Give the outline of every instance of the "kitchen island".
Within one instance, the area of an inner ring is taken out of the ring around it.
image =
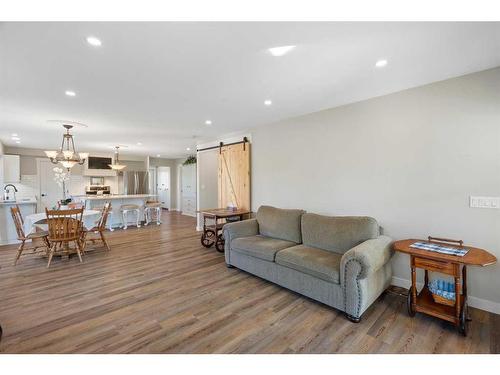
[[[18,199],[15,201],[0,201],[0,245],[19,243],[17,239],[17,234],[16,230],[15,225],[12,218],[10,208],[16,205],[18,205],[20,209],[22,216],[25,217],[30,214],[35,213],[36,211],[37,200],[34,198],[26,198],[22,199]]]
[[[112,230],[113,228],[122,227],[123,223],[122,215],[119,208],[123,205],[138,205],[140,208],[140,221],[144,221],[144,205],[147,200],[157,196],[153,194],[104,194],[102,195],[89,195],[74,197],[78,200],[85,202],[85,208],[90,209],[100,209],[104,206],[105,202],[111,202],[111,211],[108,220],[107,226]],[[131,214],[129,219],[132,223],[133,219]]]

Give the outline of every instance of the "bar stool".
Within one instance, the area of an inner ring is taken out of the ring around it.
[[[161,224],[161,203],[157,201],[147,201],[145,205],[145,211],[144,209],[145,217],[145,225],[148,225],[151,221],[152,223],[152,213],[155,212],[157,226]]]
[[[120,210],[122,214],[123,222],[123,229],[127,229],[128,225],[128,220],[127,216],[129,212],[135,212],[136,214],[136,223],[135,225],[139,228],[141,227],[139,219],[140,217],[140,207],[139,205],[131,204],[124,204],[126,205],[121,205]]]

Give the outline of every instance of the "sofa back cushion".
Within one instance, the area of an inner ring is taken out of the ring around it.
[[[334,217],[325,216],[309,213],[302,215],[302,237],[304,245],[331,251],[342,254],[353,247],[367,240],[379,237],[379,227],[377,221],[370,217],[354,217],[356,216]]]
[[[259,225],[259,232],[261,235],[293,242],[298,243],[302,243],[301,230],[301,217],[305,211],[298,209],[282,209],[269,206],[262,206],[258,209],[256,217]]]

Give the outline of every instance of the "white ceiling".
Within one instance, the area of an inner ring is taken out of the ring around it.
[[[0,139],[5,145],[50,149],[58,148],[63,128],[47,121],[55,118],[86,123],[88,128],[74,130],[77,149],[81,151],[108,151],[113,144],[129,145],[125,153],[179,157],[188,154],[186,148],[224,135],[300,115],[498,66],[500,62],[500,23],[278,23],[117,23],[0,23]],[[283,45],[297,45],[292,52],[282,57],[271,57],[266,48]],[[92,47],[84,40],[90,35],[101,38],[102,47]],[[375,61],[384,58],[390,63],[384,68],[374,68]],[[11,133],[19,133],[21,145],[11,140]],[[77,95],[70,98],[63,93],[72,89]],[[264,99],[272,99],[272,107],[263,106]],[[204,124],[206,119],[214,121],[210,128]]]

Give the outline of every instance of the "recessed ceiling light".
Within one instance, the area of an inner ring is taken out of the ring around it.
[[[161,155],[159,154],[157,154],[156,157],[161,157]]]
[[[207,125],[212,125],[212,121],[210,120],[206,120],[205,123]]]
[[[271,106],[272,105],[272,101],[270,100],[265,100],[264,103],[266,106]]]
[[[388,61],[384,59],[381,59],[376,62],[375,66],[379,68],[384,67],[387,65]]]
[[[270,48],[268,50],[270,54],[276,57],[278,57],[282,56],[286,54],[295,48],[295,46],[294,45],[291,45],[287,46],[282,46]]]
[[[65,93],[66,95],[72,97],[76,96],[76,93],[75,92],[70,90],[66,90]]]
[[[18,140],[14,143],[19,144],[22,142],[19,140]]]
[[[16,136],[12,136],[12,140],[19,141],[20,139],[20,138]]]
[[[102,44],[101,40],[95,37],[91,36],[90,36],[86,38],[86,39],[89,44],[93,46],[101,46]]]
[[[192,150],[188,147],[185,149],[188,151]]]
[[[19,135],[16,133],[11,134],[12,137],[16,137]]]
[[[143,144],[140,142],[138,142],[137,145],[140,146]]]

